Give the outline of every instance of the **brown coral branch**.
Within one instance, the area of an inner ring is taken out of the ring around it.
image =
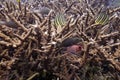
[[[25,26],[18,21],[16,20],[18,19],[14,19],[16,18],[11,15],[8,15],[11,20],[15,22],[18,26],[18,27],[22,28],[26,33],[28,30]]]
[[[31,33],[33,29],[32,28],[28,30],[26,31],[28,31],[26,35],[26,33],[20,36],[18,34],[14,34],[16,37],[22,41],[23,41],[30,36]]]
[[[113,32],[109,34],[99,36],[101,37],[99,38],[105,38],[115,36],[120,34],[117,30],[116,32]]]

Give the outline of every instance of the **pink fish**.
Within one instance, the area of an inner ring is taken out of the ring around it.
[[[67,47],[67,50],[66,51],[70,53],[74,53],[73,54],[77,53],[82,50],[82,46],[80,45],[74,45]]]

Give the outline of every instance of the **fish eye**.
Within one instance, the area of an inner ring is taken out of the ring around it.
[[[79,49],[82,49],[81,45],[80,47],[79,45]]]

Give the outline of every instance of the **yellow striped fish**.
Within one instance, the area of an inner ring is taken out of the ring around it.
[[[79,0],[80,3],[82,0]]]
[[[59,13],[55,16],[54,25],[57,27],[61,26],[61,28],[64,24],[65,26],[66,20],[63,14],[61,13]]]
[[[15,0],[19,3],[21,0]]]
[[[95,22],[95,24],[99,24],[103,25],[107,24],[109,20],[109,16],[105,13],[101,13],[96,17]]]

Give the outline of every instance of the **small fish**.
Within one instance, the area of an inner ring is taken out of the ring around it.
[[[0,21],[0,25],[5,25],[12,28],[17,28],[18,26],[15,22],[11,21]]]
[[[47,7],[41,7],[40,9],[40,13],[43,15],[48,15],[48,14],[50,11],[51,10]]]
[[[61,46],[61,47],[65,48],[65,50],[66,52],[75,54],[81,51],[83,48],[84,47],[82,42],[82,38],[81,38],[74,36],[75,37],[71,37],[66,39],[62,41]]]
[[[113,8],[120,7],[120,0],[108,0],[108,7]]]
[[[16,0],[18,3],[22,1],[20,0]]]
[[[74,45],[67,47],[67,50],[65,50],[69,53],[72,53],[73,54],[77,53],[82,50],[82,46],[80,45]]]
[[[62,25],[63,27],[66,23],[66,20],[63,14],[62,13],[58,13],[55,17],[54,24],[57,30],[57,33],[60,33],[62,30]]]
[[[79,0],[80,4],[82,1],[83,0]]]
[[[57,28],[57,26],[61,26],[65,25],[66,21],[66,20],[63,14],[62,13],[58,13],[55,17],[54,23]]]
[[[35,8],[31,9],[31,12],[36,13],[40,13],[42,15],[48,15],[50,11],[51,10],[47,7],[37,7],[39,8]]]
[[[70,37],[72,38],[68,38],[63,41],[61,45],[61,46],[66,47],[74,45],[80,42],[82,42],[82,39],[77,37]]]
[[[97,18],[96,16],[95,24],[99,24],[103,25],[107,24],[109,20],[109,16],[105,13],[101,13],[99,14],[98,14]]]

